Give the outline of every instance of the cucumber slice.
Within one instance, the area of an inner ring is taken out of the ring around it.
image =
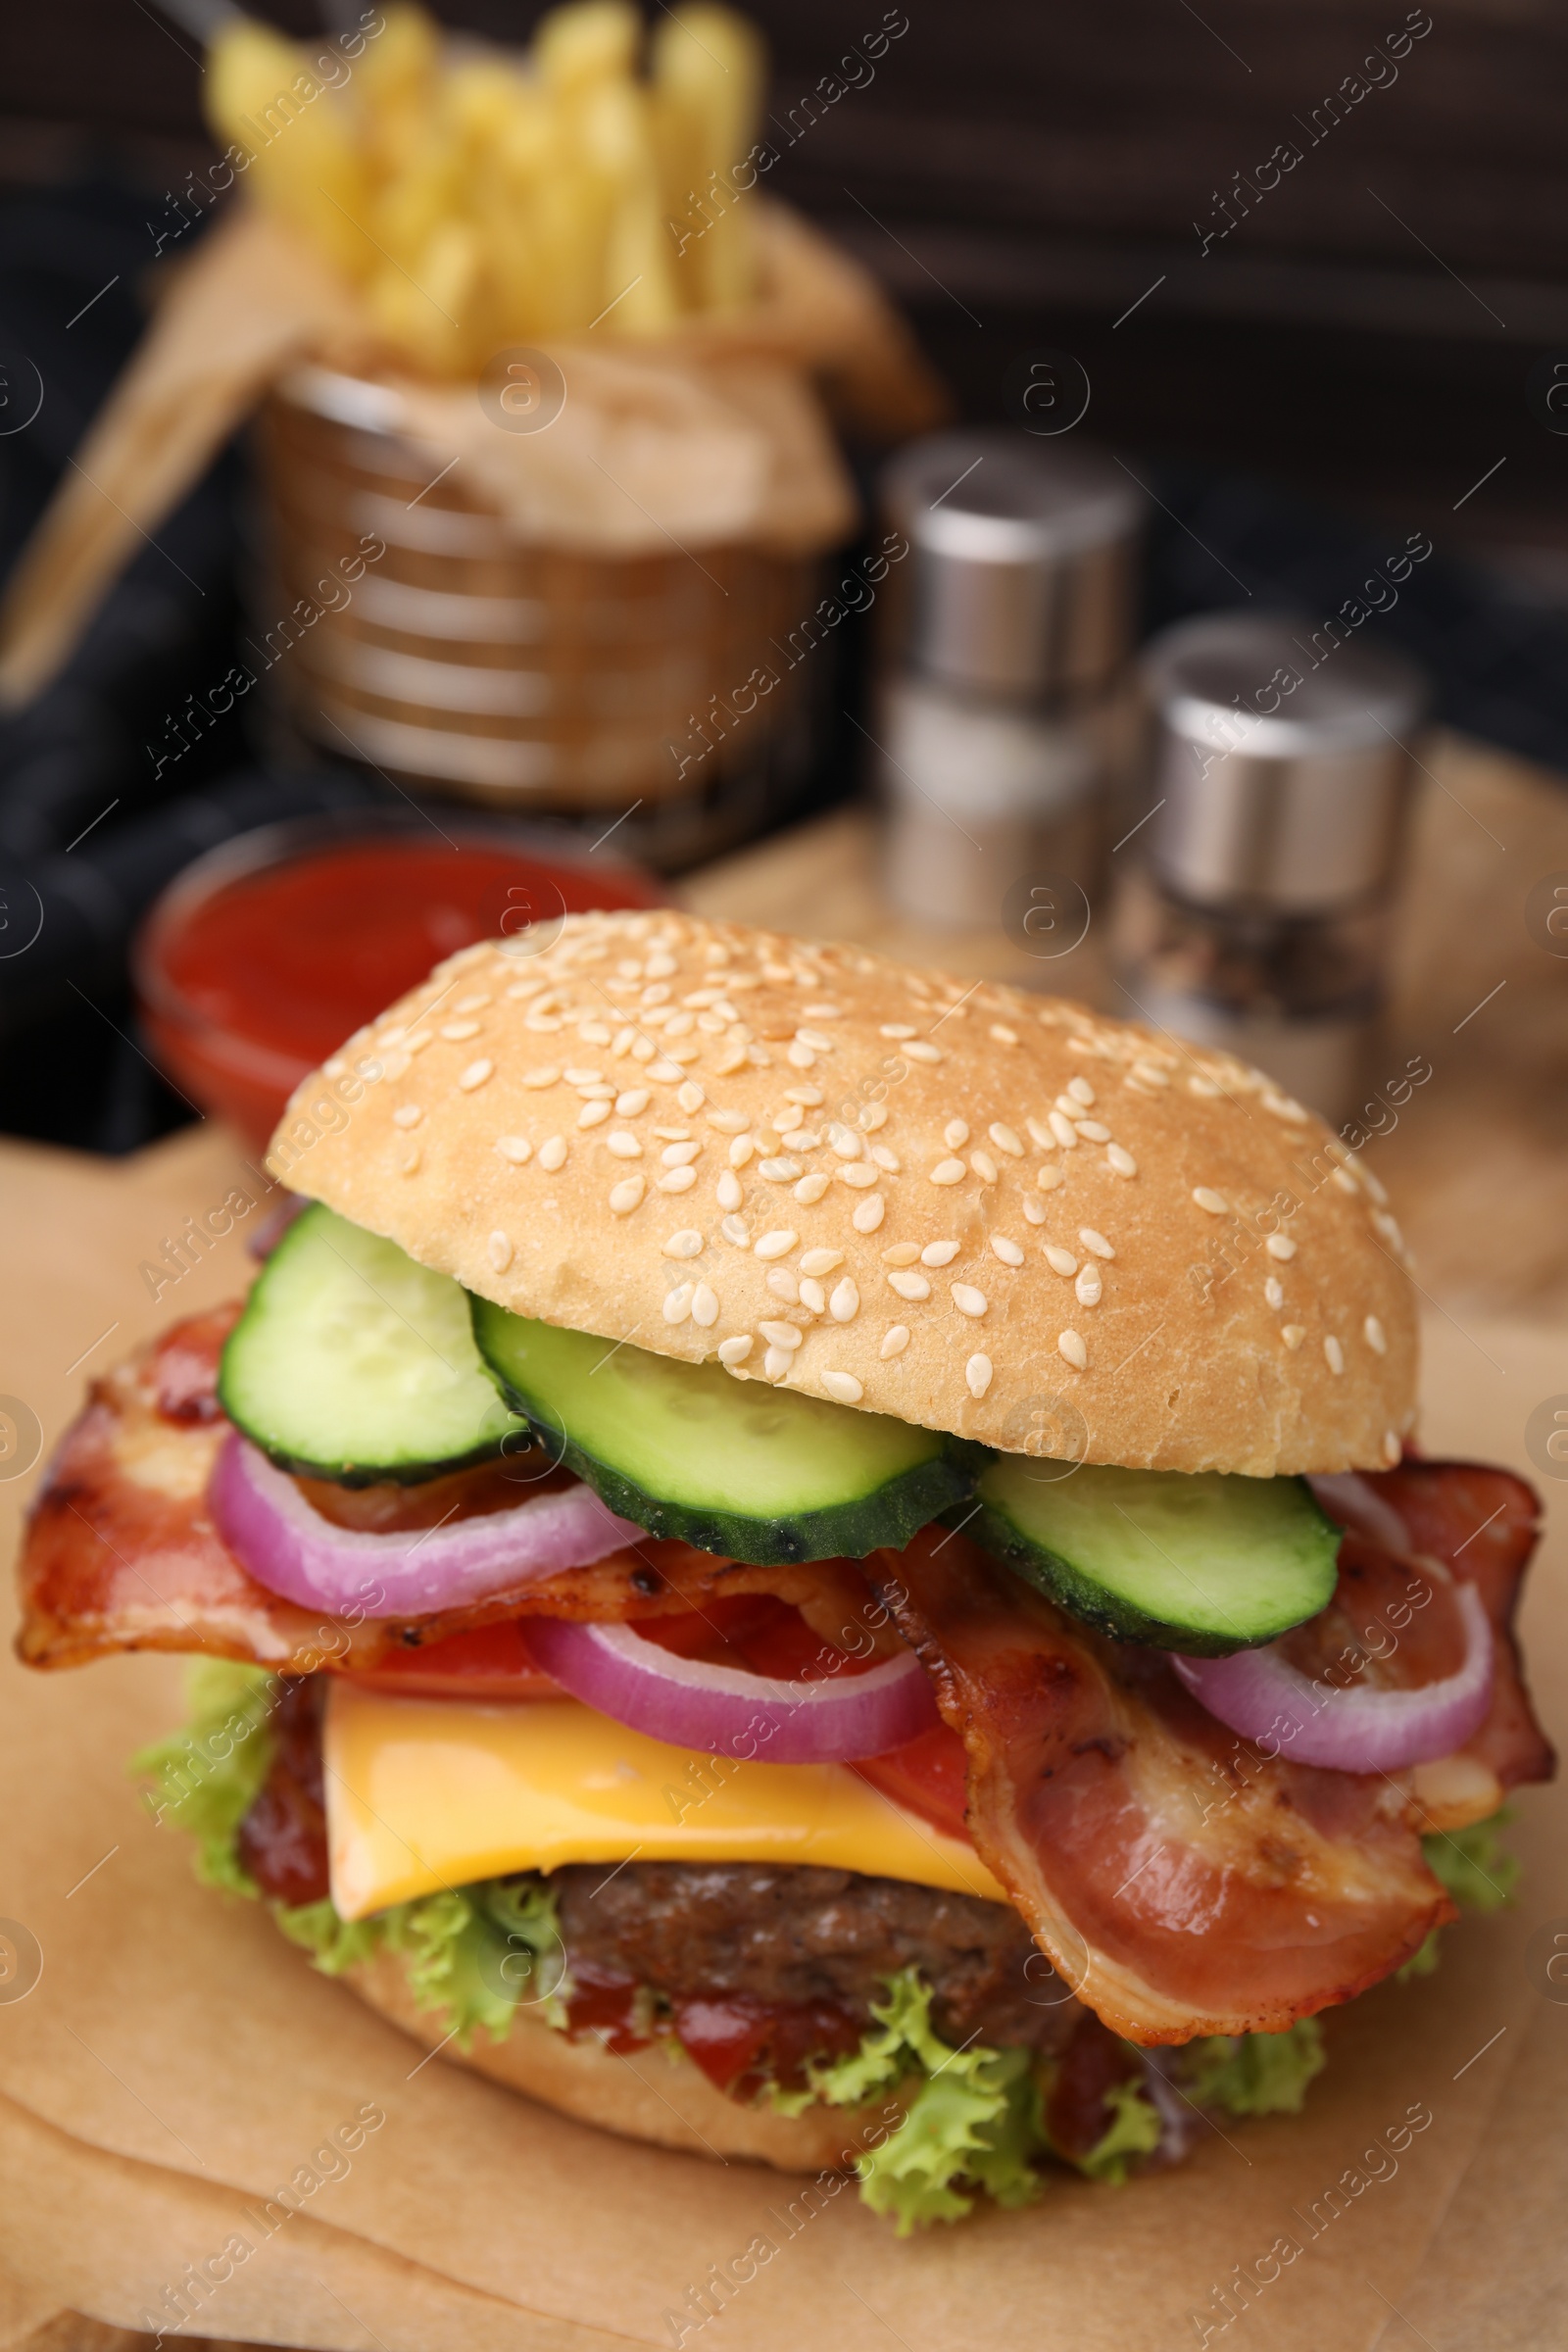
[[[678,1538],[699,1548],[758,1565],[865,1554],[881,1546],[903,1546],[921,1526],[972,1492],[973,1477],[950,1440],[901,1421],[733,1377],[715,1363],[696,1365],[520,1317],[476,1297],[471,1305],[477,1346],[509,1403],[529,1418],[547,1444],[616,1512],[658,1536]]]
[[[1266,1642],[1323,1610],[1335,1592],[1340,1530],[1327,1519],[1303,1480],[1207,1473],[1193,1475],[1085,1466],[1065,1476],[1042,1477],[1040,1463],[1008,1454],[990,1462],[977,1483],[982,1514],[965,1530],[1074,1615],[1113,1637],[1194,1655],[1220,1655]]]
[[[505,1437],[524,1427],[507,1412],[477,1356],[465,1290],[455,1281],[418,1265],[400,1249],[317,1203],[298,1216],[268,1260],[223,1349],[218,1396],[227,1417],[277,1463],[291,1471],[355,1487],[382,1481],[418,1482],[498,1452]]]

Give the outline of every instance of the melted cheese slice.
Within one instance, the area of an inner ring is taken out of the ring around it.
[[[497,1704],[387,1696],[339,1684],[329,1694],[324,1731],[325,1794],[333,1902],[347,1920],[442,1888],[519,1870],[549,1871],[568,1863],[666,1859],[825,1865],[1004,1901],[1004,1890],[967,1844],[942,1834],[839,1765],[780,1766],[710,1757],[655,1741],[571,1699]]]

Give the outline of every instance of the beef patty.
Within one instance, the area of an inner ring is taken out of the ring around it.
[[[945,2040],[1057,2049],[1082,2012],[1010,1907],[993,1901],[840,1869],[731,1863],[632,1862],[607,1878],[603,1866],[566,1866],[552,1876],[568,1962],[636,1981],[676,2002],[689,1995],[742,1995],[785,2006],[828,2003],[865,2028],[890,1977],[912,1965],[934,1989],[933,2022]]]

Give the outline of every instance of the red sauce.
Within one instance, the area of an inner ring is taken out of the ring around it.
[[[267,1141],[294,1085],[444,957],[479,940],[514,935],[564,912],[653,905],[660,895],[652,881],[628,866],[583,867],[541,859],[497,841],[383,838],[368,837],[324,844],[203,886],[199,875],[176,883],[151,917],[141,950],[142,1008],[157,1049],[176,1079],[203,1106],[230,1118],[256,1143]]]

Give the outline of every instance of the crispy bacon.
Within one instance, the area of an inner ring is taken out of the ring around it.
[[[187,1320],[94,1387],[88,1406],[63,1439],[33,1510],[19,1570],[24,1614],[17,1646],[24,1662],[41,1668],[77,1665],[116,1651],[145,1649],[213,1654],[262,1663],[286,1673],[373,1668],[382,1658],[523,1613],[594,1620],[662,1615],[690,1608],[710,1592],[770,1592],[797,1604],[825,1636],[864,1607],[864,1583],[843,1562],[763,1569],[727,1561],[671,1541],[650,1541],[521,1590],[412,1622],[314,1614],[270,1592],[247,1572],[216,1532],[204,1496],[216,1454],[229,1427],[216,1401],[217,1359],[238,1309],[228,1308]],[[344,1522],[364,1527],[433,1525],[452,1508],[481,1512],[514,1503],[520,1490],[499,1469],[484,1468],[412,1489],[310,1490]]]
[[[1382,1652],[1368,1679],[1411,1685],[1450,1672],[1458,1659],[1453,1614],[1423,1560],[1478,1587],[1496,1633],[1497,1667],[1490,1717],[1461,1753],[1393,1780],[1297,1766],[1230,1734],[1193,1700],[1158,1652],[1109,1642],[1076,1623],[959,1537],[927,1530],[900,1554],[883,1553],[875,1579],[933,1677],[944,1716],[968,1752],[968,1826],[975,1844],[1063,1976],[1110,2027],[1143,2044],[1179,2041],[1203,2033],[1276,2029],[1348,1997],[1396,1969],[1453,1909],[1422,1859],[1419,1835],[1485,1817],[1511,1785],[1549,1777],[1555,1760],[1532,1713],[1512,1631],[1520,1582],[1538,1536],[1537,1498],[1508,1472],[1414,1461],[1364,1483],[1403,1525],[1409,1551],[1396,1552],[1364,1527],[1344,1538],[1335,1603],[1297,1637],[1302,1666]]]
[[[1144,2045],[1182,2041],[1203,2034],[1271,2031],[1352,1995],[1396,1968],[1454,1908],[1424,1863],[1403,1793],[1386,1783],[1261,1759],[1195,1703],[1160,1653],[1107,1641],[1073,1621],[960,1536],[925,1531],[900,1554],[883,1553],[886,1597],[933,1678],[941,1710],[968,1750],[969,1827],[974,1843],[1067,1984],[1114,2031]]]

